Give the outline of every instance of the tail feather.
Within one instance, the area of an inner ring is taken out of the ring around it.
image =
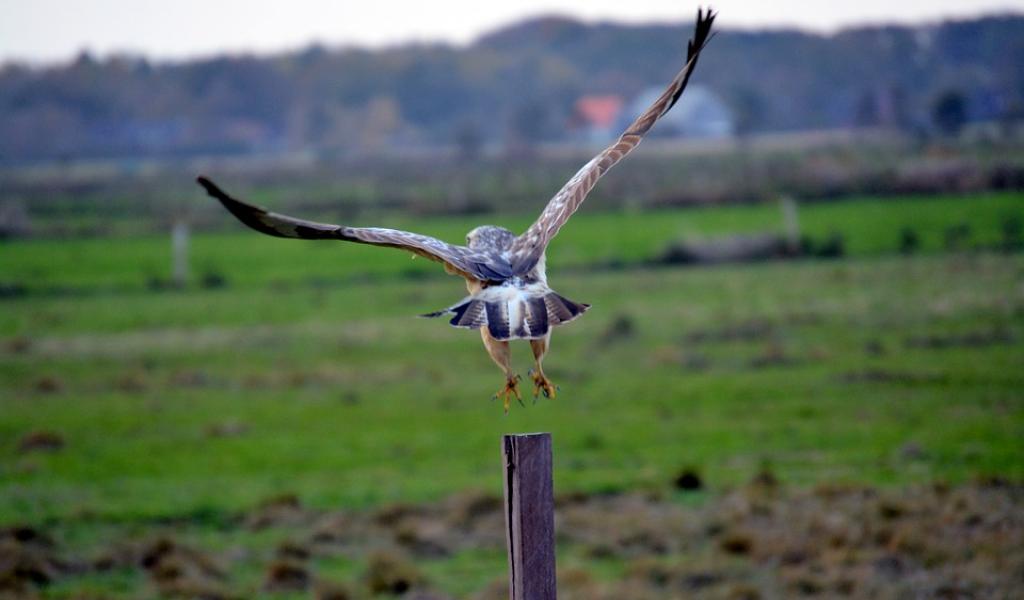
[[[549,315],[556,325],[571,321],[587,310],[590,306],[589,304],[577,303],[567,299],[553,291],[543,298],[548,310]]]
[[[494,339],[501,340],[512,338],[512,329],[513,325],[510,321],[509,316],[510,311],[507,302],[485,302],[486,310],[487,326],[490,334]]]
[[[591,305],[569,300],[549,289],[539,296],[518,290],[489,293],[485,291],[469,297],[446,309],[421,316],[428,317],[452,316],[449,322],[452,326],[470,329],[486,327],[491,337],[498,340],[523,339],[538,339],[546,336],[551,328],[574,320],[586,311]]]
[[[529,326],[531,331],[546,332],[549,330],[550,324],[549,316],[547,307],[543,297],[531,297],[528,301],[528,316]]]
[[[455,308],[451,324],[460,327],[466,327],[477,328],[487,323],[486,312],[486,303],[479,301],[469,301]]]

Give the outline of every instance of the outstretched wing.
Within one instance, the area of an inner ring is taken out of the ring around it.
[[[550,241],[582,203],[600,177],[636,147],[654,124],[672,108],[683,92],[696,65],[700,52],[709,40],[711,28],[716,15],[710,9],[706,12],[698,10],[694,36],[688,43],[687,61],[662,95],[630,125],[615,143],[596,156],[578,171],[549,202],[537,220],[512,244],[512,269],[517,274],[528,272],[537,262]]]
[[[231,197],[210,180],[201,176],[196,180],[210,195],[218,200],[239,220],[250,227],[265,234],[278,237],[305,239],[330,239],[403,249],[443,264],[451,271],[462,276],[483,281],[502,281],[511,276],[511,269],[506,259],[471,250],[467,247],[452,245],[432,237],[394,229],[349,227],[303,220],[272,212]]]

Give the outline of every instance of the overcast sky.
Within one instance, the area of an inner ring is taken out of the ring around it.
[[[688,0],[516,0],[501,3],[477,0],[377,1],[278,0],[271,2],[249,0],[0,0],[0,60],[17,59],[36,63],[66,60],[84,48],[100,55],[122,50],[162,59],[176,59],[220,53],[254,51],[262,53],[297,48],[316,40],[329,45],[349,44],[379,46],[415,40],[440,40],[465,43],[483,32],[525,17],[556,12],[589,20],[613,20],[631,22],[690,20],[698,4]],[[850,24],[933,21],[949,17],[1024,10],[1024,0],[842,0],[719,0],[711,3],[720,14],[719,24],[724,28],[792,25],[826,32]]]

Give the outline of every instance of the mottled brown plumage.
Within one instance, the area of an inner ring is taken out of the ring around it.
[[[671,109],[684,91],[702,50],[709,40],[715,13],[698,10],[694,36],[689,42],[686,63],[661,96],[627,128],[618,140],[582,167],[548,203],[536,221],[521,236],[496,226],[481,226],[468,233],[466,246],[453,245],[428,236],[393,229],[357,227],[319,223],[275,213],[231,197],[206,177],[198,177],[198,183],[241,221],[253,229],[272,236],[305,239],[332,239],[402,249],[443,264],[448,272],[463,276],[470,296],[447,308],[423,316],[432,317],[451,315],[450,324],[456,327],[479,329],[489,354],[506,375],[506,385],[495,395],[503,398],[506,412],[512,397],[519,399],[518,377],[512,370],[508,345],[512,339],[529,339],[535,358],[535,368],[531,370],[535,397],[540,393],[553,398],[556,389],[544,375],[541,362],[549,347],[552,328],[575,320],[590,306],[569,300],[548,288],[545,266],[545,249],[604,174],[637,146],[654,124]]]

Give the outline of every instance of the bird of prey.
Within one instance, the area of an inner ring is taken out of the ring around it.
[[[529,373],[533,381],[535,398],[541,393],[552,399],[557,389],[544,374],[542,361],[549,347],[553,328],[574,321],[588,309],[589,305],[568,299],[549,288],[545,266],[545,249],[602,176],[636,147],[654,124],[672,108],[683,92],[710,34],[715,15],[712,11],[698,10],[694,35],[688,44],[686,62],[661,96],[625,130],[615,142],[583,166],[550,200],[536,221],[521,236],[499,226],[483,225],[467,233],[465,246],[450,244],[428,236],[393,229],[358,227],[313,222],[268,211],[230,196],[207,178],[200,176],[197,182],[244,224],[265,234],[286,238],[339,240],[401,249],[443,264],[446,271],[464,277],[469,295],[448,308],[422,316],[431,317],[451,316],[449,323],[454,327],[479,330],[486,350],[505,375],[505,385],[493,396],[502,398],[506,413],[513,397],[522,402],[518,384],[520,378],[512,369],[509,340],[529,340],[536,363]]]

